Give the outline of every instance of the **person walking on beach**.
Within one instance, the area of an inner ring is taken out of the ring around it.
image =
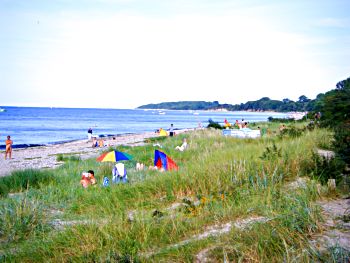
[[[88,140],[90,141],[92,137],[92,133],[93,133],[91,126],[88,130]]]
[[[9,159],[12,159],[12,147],[13,141],[12,141],[10,136],[7,136],[7,140],[5,142],[6,146],[5,155],[5,160],[7,159],[7,155],[9,155]]]
[[[173,125],[172,123],[169,129],[169,136],[171,136],[171,137],[175,135]]]

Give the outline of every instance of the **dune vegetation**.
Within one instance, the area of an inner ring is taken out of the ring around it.
[[[111,178],[112,163],[100,163],[94,159],[64,158],[65,164],[55,170],[29,170],[14,172],[11,176],[0,178],[0,261],[9,262],[192,262],[196,261],[225,262],[300,262],[333,260],[331,252],[321,253],[308,242],[311,236],[322,231],[321,223],[323,218],[316,200],[337,195],[337,191],[330,193],[326,186],[320,185],[323,166],[317,170],[318,165],[317,148],[330,148],[333,136],[330,130],[317,128],[305,129],[306,123],[288,124],[289,132],[279,133],[279,123],[259,123],[260,127],[269,129],[269,133],[258,139],[240,139],[222,136],[222,130],[206,129],[181,134],[177,136],[151,140],[145,146],[121,147],[116,149],[133,155],[132,161],[124,161],[128,173],[129,183],[102,187],[104,176]],[[139,172],[135,168],[136,162],[141,162],[148,166],[153,164],[154,149],[158,149],[155,143],[178,164],[180,170],[163,172],[145,169]],[[83,189],[79,183],[82,171],[95,170],[98,186]],[[183,152],[176,151],[175,146],[180,144],[185,136],[190,146]],[[296,188],[294,182],[302,182]]]

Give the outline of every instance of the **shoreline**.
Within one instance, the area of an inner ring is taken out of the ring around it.
[[[60,141],[44,143],[28,143],[16,144],[12,145],[12,148],[15,149],[25,149],[34,147],[38,147],[49,146],[58,145],[75,142],[87,140],[88,139],[78,138],[80,139],[75,139]],[[106,134],[94,135],[97,139],[101,138],[104,139],[116,137],[119,137],[131,135],[135,135],[138,133],[125,133],[123,134],[115,134],[117,135]],[[1,144],[0,146],[0,150],[5,150],[5,144]],[[149,132],[144,132],[147,133]]]
[[[146,133],[134,134],[126,134],[104,137],[103,136],[104,141],[107,146],[103,147],[92,147],[92,141],[88,141],[87,139],[70,141],[64,143],[30,147],[22,148],[14,148],[12,152],[12,159],[4,159],[5,154],[3,150],[1,151],[0,164],[0,177],[7,176],[16,170],[35,169],[54,169],[65,163],[63,162],[57,161],[57,155],[62,154],[79,156],[82,160],[97,157],[104,151],[110,147],[114,147],[123,145],[134,146],[145,145],[144,139],[158,137],[159,134],[152,132],[144,132]],[[177,134],[190,131],[195,129],[178,129]]]

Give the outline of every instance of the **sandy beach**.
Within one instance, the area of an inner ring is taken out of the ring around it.
[[[130,146],[143,145],[145,139],[160,136],[153,132],[146,132],[148,133],[123,135],[117,136],[104,138],[106,146],[101,148],[97,147],[92,147],[92,142],[87,140],[82,140],[59,144],[53,145],[16,149],[13,149],[12,155],[12,159],[4,160],[4,151],[2,151],[0,161],[0,176],[10,175],[11,172],[15,170],[20,170],[32,168],[34,169],[49,168],[55,168],[63,164],[63,162],[57,162],[57,154],[65,154],[79,156],[82,160],[99,156],[104,150],[108,149],[108,146],[128,145]],[[185,130],[175,131],[178,133],[184,132]]]

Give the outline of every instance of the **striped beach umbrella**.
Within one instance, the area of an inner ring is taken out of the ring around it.
[[[116,162],[124,160],[128,160],[132,159],[132,156],[126,153],[118,151],[112,151],[105,153],[98,157],[96,160],[100,162]]]

